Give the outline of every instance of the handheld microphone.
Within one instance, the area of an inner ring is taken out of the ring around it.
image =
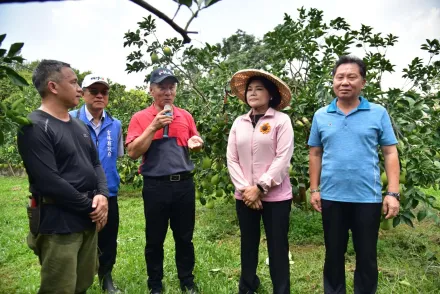
[[[164,114],[171,117],[172,115],[172,108],[170,104],[166,104],[163,109],[168,111]],[[169,125],[166,125],[164,128],[163,132],[163,136],[164,138],[168,138],[169,136],[168,137],[169,129]]]

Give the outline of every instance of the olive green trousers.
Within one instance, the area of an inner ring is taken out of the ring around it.
[[[79,233],[46,235],[40,234],[36,236],[29,233],[27,240],[28,245],[39,258],[41,266],[41,284],[38,294],[49,293],[65,294],[84,293],[92,285],[98,266],[97,232],[94,230]]]

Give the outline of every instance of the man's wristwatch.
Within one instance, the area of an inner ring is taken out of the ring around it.
[[[318,192],[320,192],[320,189],[318,188],[316,189],[312,189],[310,190],[310,194]]]
[[[385,195],[395,197],[399,202],[400,200],[400,193],[391,192],[387,191]]]

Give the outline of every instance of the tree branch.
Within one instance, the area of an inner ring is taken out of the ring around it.
[[[196,84],[192,78],[190,74],[185,71],[172,61],[170,62],[182,73],[186,76],[192,85],[193,90],[206,102],[208,101],[207,97],[204,95],[202,91],[197,88]]]
[[[187,30],[190,24],[193,20],[193,19],[197,17],[198,11],[194,12],[196,13],[193,13],[191,17],[187,23],[185,27],[185,30]]]
[[[191,22],[197,17],[199,12],[203,10],[205,8],[201,8],[199,7],[197,11],[194,14],[191,9],[190,9],[192,13],[192,15],[188,22],[187,23],[185,27],[185,30],[187,30]]]
[[[179,4],[179,5],[172,19],[174,22],[174,19],[177,15],[182,5],[183,4]]]
[[[169,25],[177,32],[183,37],[183,44],[190,43],[192,39],[187,35],[191,33],[196,33],[198,32],[186,31],[188,30],[182,28],[166,15],[151,5],[141,0],[130,0],[134,3],[138,5],[147,10],[166,22]]]

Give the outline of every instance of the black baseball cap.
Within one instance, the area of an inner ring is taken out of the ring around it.
[[[172,79],[177,83],[179,82],[177,78],[176,78],[171,70],[164,68],[157,68],[159,69],[155,69],[151,74],[150,81],[150,83],[160,83],[166,79],[168,78]]]

